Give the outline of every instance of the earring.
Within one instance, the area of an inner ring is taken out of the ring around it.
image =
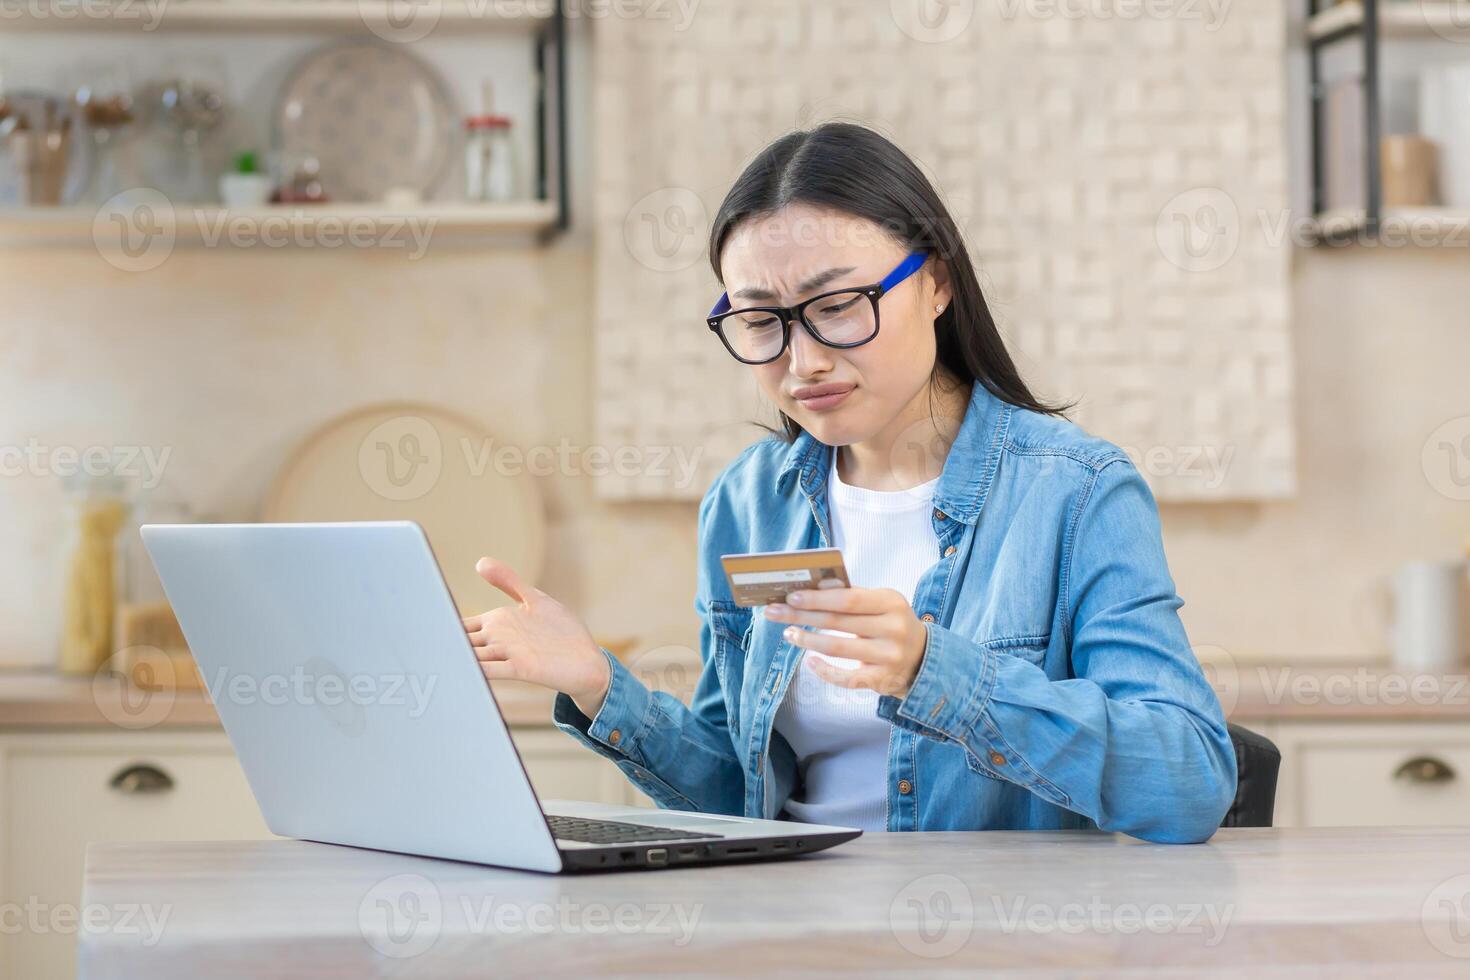
[[[936,304],[935,309],[935,313],[938,314],[942,313],[945,308],[943,304]]]

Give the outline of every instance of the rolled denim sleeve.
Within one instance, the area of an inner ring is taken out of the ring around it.
[[[1197,842],[1209,839],[1229,808],[1236,789],[1236,762],[1221,708],[1193,653],[1177,612],[1182,605],[1167,568],[1155,502],[1145,482],[1129,462],[1121,458],[1099,467],[1078,506],[1059,593],[1073,677],[1054,681],[1037,665],[929,622],[925,659],[904,698],[884,697],[878,710],[896,724],[927,736],[963,746],[984,773],[1022,785],[1046,799],[1091,819],[1099,828],[1158,842]]]
[[[591,749],[615,762],[626,776],[661,807],[736,815],[743,812],[745,782],[729,729],[724,695],[711,653],[715,639],[709,612],[708,575],[702,563],[694,606],[700,618],[701,673],[689,706],[667,692],[651,691],[605,648],[602,652],[609,662],[611,679],[607,694],[595,717],[589,719],[566,694],[557,694],[553,709],[553,723]],[[698,521],[702,555],[710,549],[702,547],[719,480],[702,502]]]

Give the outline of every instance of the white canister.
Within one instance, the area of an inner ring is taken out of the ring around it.
[[[1470,207],[1470,65],[1460,64],[1430,66],[1422,72],[1420,83],[1420,134],[1438,144],[1439,169],[1439,204],[1451,207]]]
[[[1390,631],[1394,665],[1405,670],[1430,671],[1450,669],[1461,665],[1463,660],[1463,593],[1465,578],[1465,561],[1412,561],[1402,566],[1393,581],[1393,623]]]

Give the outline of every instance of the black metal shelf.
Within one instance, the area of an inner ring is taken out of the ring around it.
[[[1355,0],[1334,4],[1324,0],[1307,0],[1307,37],[1311,107],[1312,215],[1322,241],[1359,235],[1377,239],[1383,226],[1384,214],[1380,149],[1382,141],[1381,45],[1385,38],[1414,38],[1470,41],[1470,24],[1455,6],[1456,0],[1429,0],[1413,4],[1386,4],[1379,0]],[[1332,46],[1355,40],[1361,44],[1362,60],[1364,163],[1364,204],[1362,208],[1329,210],[1327,202],[1324,106],[1328,94],[1322,78],[1323,51]],[[1416,209],[1416,215],[1433,215],[1434,209]]]
[[[555,200],[557,207],[556,231],[564,232],[570,227],[569,170],[566,74],[567,52],[567,21],[563,0],[557,0],[551,20],[539,33],[536,62],[538,74],[538,197],[542,200]],[[555,193],[553,198],[547,175],[548,161],[546,106],[548,83],[552,91],[555,166]],[[547,65],[548,57],[551,61],[549,84]]]
[[[390,22],[394,11],[388,0],[178,0],[160,9],[156,23],[143,18],[140,4],[99,0],[85,15],[58,15],[60,0],[38,0],[4,19],[4,31],[73,32],[113,31],[216,32],[240,31],[309,32],[348,35],[368,34],[377,23]],[[569,178],[570,155],[567,116],[567,0],[548,2],[544,8],[504,17],[463,0],[448,0],[436,10],[435,29],[454,34],[524,34],[535,46],[537,117],[535,143],[536,171],[535,200],[555,206],[555,221],[542,235],[543,240],[568,229],[571,221]],[[449,216],[464,227],[494,226],[496,209],[470,205]],[[507,226],[526,226],[536,209],[505,208]],[[20,223],[28,228],[38,222],[23,214]]]
[[[1314,219],[1320,219],[1328,210],[1326,197],[1324,104],[1326,99],[1326,89],[1322,79],[1322,54],[1325,47],[1356,37],[1361,39],[1363,62],[1365,170],[1366,180],[1364,214],[1361,229],[1364,234],[1375,237],[1382,221],[1382,186],[1380,165],[1381,103],[1379,84],[1379,35],[1378,0],[1361,0],[1361,15],[1357,20],[1315,38],[1308,30],[1309,79],[1311,102],[1312,206]],[[1307,0],[1309,24],[1323,13],[1323,0]]]

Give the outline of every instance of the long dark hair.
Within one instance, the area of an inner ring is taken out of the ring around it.
[[[712,225],[709,246],[711,266],[722,283],[721,250],[731,230],[748,218],[770,214],[794,202],[827,208],[875,222],[908,249],[925,249],[948,266],[954,298],[935,322],[937,352],[932,382],[942,369],[961,381],[981,384],[996,397],[1022,408],[1048,414],[1061,414],[1067,406],[1045,405],[1034,396],[1020,376],[992,317],[960,231],[929,180],[909,157],[891,141],[869,128],[849,123],[829,122],[811,130],[790,133],[766,147],[743,171],[726,196]],[[794,439],[801,431],[799,424],[781,412],[785,439]]]

